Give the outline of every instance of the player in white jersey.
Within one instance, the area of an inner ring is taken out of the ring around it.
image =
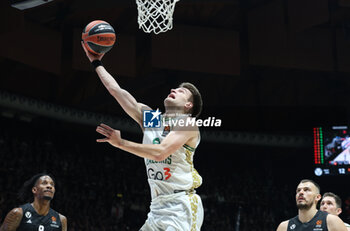
[[[164,99],[165,113],[161,116],[158,111],[154,112],[154,117],[160,116],[165,121],[160,128],[144,128],[143,123],[143,114],[145,110],[150,110],[150,107],[138,102],[130,93],[120,87],[114,78],[106,71],[101,62],[103,55],[94,55],[88,52],[83,45],[86,54],[96,71],[100,79],[109,92],[117,101],[128,115],[134,119],[140,126],[144,132],[143,144],[137,143],[121,138],[120,131],[103,124],[97,127],[96,131],[106,137],[96,141],[101,142],[107,142],[118,148],[138,156],[144,158],[150,187],[152,200],[147,220],[140,230],[145,231],[195,231],[200,230],[204,217],[201,199],[195,192],[195,189],[201,185],[202,179],[195,169],[193,163],[193,158],[194,152],[200,141],[200,135],[198,127],[192,123],[187,123],[187,121],[193,121],[191,116],[196,117],[200,114],[202,107],[202,101],[200,93],[194,85],[189,83],[182,83],[177,89],[171,89],[170,94]],[[178,123],[175,121],[181,121],[185,123]]]
[[[331,192],[327,192],[323,194],[321,202],[320,209],[322,211],[329,212],[327,213],[332,214],[338,216],[342,213],[342,208],[341,210],[342,205],[342,201],[340,197],[337,195]],[[350,231],[350,225],[344,222],[345,225],[348,231]]]

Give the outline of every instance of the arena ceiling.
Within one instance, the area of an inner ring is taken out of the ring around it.
[[[110,97],[93,72],[80,46],[81,31],[88,22],[97,19],[108,21],[117,31],[117,43],[104,59],[105,66],[136,98],[152,106],[161,105],[163,99],[171,88],[184,81],[194,82],[201,89],[208,114],[218,111],[229,120],[245,121],[242,123],[231,123],[230,127],[239,129],[250,128],[284,127],[289,123],[291,128],[300,123],[304,125],[311,122],[348,122],[347,115],[349,102],[350,54],[350,7],[346,0],[182,0],[175,7],[173,30],[159,35],[146,34],[138,28],[136,2],[128,0],[53,0],[39,6],[21,10],[16,8],[22,1],[1,1],[0,13],[3,24],[0,33],[0,61],[1,71],[0,90],[60,105],[65,105],[75,108],[118,115],[123,113]]]

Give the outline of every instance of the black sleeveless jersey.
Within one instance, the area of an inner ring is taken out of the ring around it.
[[[49,212],[46,216],[42,216],[36,213],[35,209],[33,207],[30,203],[28,203],[21,206],[20,206],[23,210],[23,216],[20,224],[18,228],[17,227],[17,231],[61,231],[62,229],[61,221],[58,213],[52,209],[50,208]]]
[[[289,220],[288,224],[287,231],[328,231],[327,224],[326,220],[328,213],[322,211],[318,211],[315,215],[309,222],[303,223],[299,220],[298,216],[295,217]]]

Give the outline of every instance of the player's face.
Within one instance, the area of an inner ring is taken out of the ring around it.
[[[341,213],[341,209],[337,207],[335,200],[333,197],[327,196],[328,197],[324,197],[321,202],[320,209],[322,211],[324,211],[334,215],[339,215]]]
[[[305,182],[299,184],[296,191],[296,203],[298,208],[307,210],[311,208],[312,206],[316,206],[316,205],[320,198],[320,195],[316,187],[313,183],[309,182]]]
[[[165,106],[171,106],[183,108],[184,106],[188,106],[188,104],[191,104],[192,106],[192,102],[190,100],[192,96],[192,93],[186,88],[180,87],[182,88],[171,89],[171,91],[164,101]]]
[[[40,199],[44,199],[49,200],[53,199],[55,192],[55,184],[51,177],[49,176],[43,176],[39,178],[36,184],[33,188],[32,190],[34,195]]]

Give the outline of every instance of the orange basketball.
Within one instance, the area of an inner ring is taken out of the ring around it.
[[[90,52],[94,54],[102,54],[108,52],[113,46],[115,42],[116,38],[115,32],[112,26],[108,23],[104,21],[100,20],[96,20],[91,22],[84,28],[82,35],[82,40],[84,41],[84,45],[87,49]]]

